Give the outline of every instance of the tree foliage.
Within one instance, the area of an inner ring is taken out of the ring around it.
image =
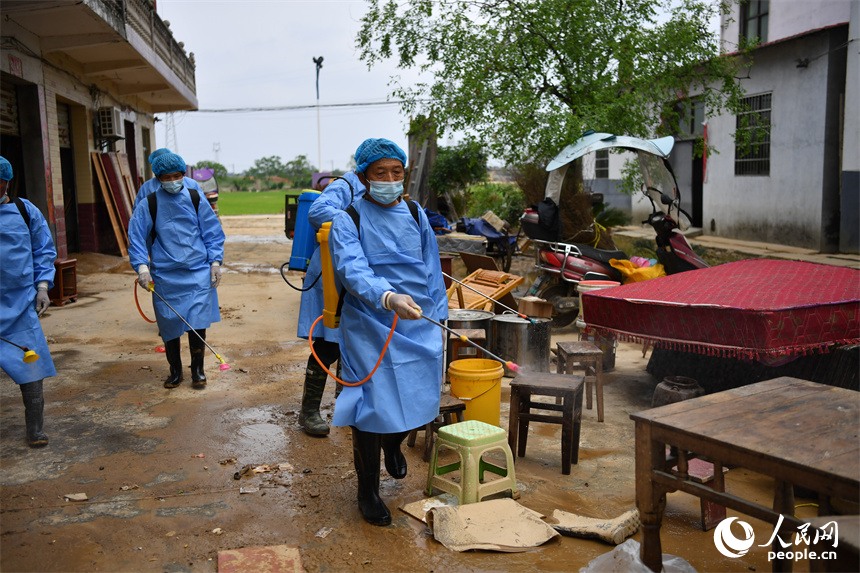
[[[453,130],[471,133],[494,155],[514,164],[531,159],[552,157],[588,129],[649,138],[657,133],[662,119],[675,126],[673,101],[697,93],[705,104],[706,115],[716,114],[721,108],[736,109],[742,92],[735,78],[736,60],[719,56],[719,37],[708,29],[709,20],[724,6],[717,0],[438,0],[371,0],[356,42],[368,66],[393,58],[401,69],[417,68],[432,79],[409,87],[393,79],[394,96],[404,99],[404,112],[433,116],[440,133]]]
[[[473,142],[467,142],[456,146],[438,148],[436,159],[429,173],[428,184],[431,191],[439,195],[449,192],[461,195],[469,185],[485,180],[488,173],[487,162],[488,158],[481,146]]]
[[[204,160],[196,162],[196,169],[214,169],[214,175],[216,179],[222,179],[227,177],[228,172],[225,166],[217,162],[209,160]]]
[[[286,163],[284,170],[285,176],[291,180],[295,187],[304,188],[310,188],[312,183],[312,175],[315,169],[309,162],[306,155],[299,155],[294,159]]]
[[[282,162],[280,156],[269,156],[255,160],[254,164],[247,172],[248,175],[254,177],[269,177],[273,176],[282,177],[286,177],[286,168]]]

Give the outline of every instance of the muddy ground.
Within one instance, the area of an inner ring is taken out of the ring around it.
[[[282,217],[224,217],[228,237],[224,278],[219,290],[223,321],[210,328],[208,340],[233,368],[221,373],[212,357],[207,359],[208,388],[192,390],[188,380],[172,391],[161,387],[167,366],[155,325],[144,322],[134,305],[134,274],[123,258],[91,254],[77,256],[77,301],[60,308],[52,306],[42,319],[59,375],[46,381],[46,431],[51,439],[48,448],[33,451],[25,444],[23,410],[18,388],[0,372],[0,570],[5,571],[216,571],[219,550],[284,544],[298,547],[306,571],[576,571],[612,547],[597,541],[563,537],[525,553],[451,552],[435,541],[426,525],[396,508],[422,498],[427,474],[421,434],[415,448],[405,448],[410,474],[400,482],[383,475],[381,491],[395,518],[390,527],[376,528],[363,522],[358,511],[349,428],[335,428],[327,439],[306,436],[296,424],[308,345],[294,336],[300,296],[280,279],[277,268],[290,257],[290,243],[284,239]],[[516,463],[516,475],[523,505],[549,516],[554,508],[599,518],[613,517],[635,506],[632,413],[648,408],[656,381],[646,371],[641,347],[621,343],[614,372],[607,374],[605,423],[597,423],[595,410],[584,411],[579,462],[568,477],[561,474],[560,426],[532,423],[527,454]],[[699,530],[699,500],[682,493],[671,494],[662,535],[664,552],[682,556],[700,571],[769,570],[765,548],[754,548],[742,559],[723,558],[714,548],[713,533]],[[727,474],[728,487],[770,506],[772,480],[736,468]],[[285,465],[283,470],[233,479],[244,465]],[[757,538],[769,539],[772,526],[744,516],[755,527]],[[330,381],[323,403],[323,415],[331,416],[335,392]],[[572,327],[553,332],[553,342],[576,339],[577,331]],[[507,428],[508,384],[502,390],[502,427]],[[88,502],[65,501],[65,494],[86,493]],[[152,317],[148,295],[141,292],[142,307]],[[314,536],[323,527],[333,528],[326,537]],[[187,368],[187,340],[183,339],[183,357]]]

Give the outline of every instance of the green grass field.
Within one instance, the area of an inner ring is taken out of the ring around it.
[[[278,191],[246,192],[219,192],[218,203],[219,212],[220,216],[263,214],[283,214],[285,207],[285,195],[298,196],[303,190],[280,190]]]

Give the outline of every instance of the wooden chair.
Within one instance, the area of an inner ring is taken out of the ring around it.
[[[585,370],[586,400],[586,409],[592,409],[592,388],[596,386],[597,416],[598,422],[604,422],[604,405],[602,369],[603,365],[603,351],[591,342],[557,342],[557,372],[561,374],[573,374],[578,363]]]

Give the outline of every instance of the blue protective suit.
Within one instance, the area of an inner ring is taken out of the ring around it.
[[[156,176],[144,182],[141,186],[135,198],[133,208],[136,208],[141,201],[150,194],[162,188],[161,185]],[[192,188],[197,190],[201,197],[201,203],[205,198],[197,181],[192,178],[184,177],[183,181],[186,188]]]
[[[0,340],[0,368],[18,384],[24,384],[57,375],[38,317],[35,312],[36,284],[41,281],[47,281],[52,287],[55,269],[56,252],[48,225],[43,215],[30,201],[22,199],[30,219],[29,229],[13,201],[0,205],[0,337],[35,351],[41,357],[36,362],[23,363],[24,352]]]
[[[393,311],[384,310],[379,299],[387,291],[410,295],[428,317],[438,321],[447,319],[448,308],[436,238],[423,211],[419,209],[420,231],[405,201],[387,209],[362,199],[354,204],[360,215],[361,233],[360,241],[352,218],[344,211],[334,219],[330,236],[330,245],[335,273],[346,287],[340,327],[344,381],[361,381],[371,372],[382,350],[395,315]],[[426,424],[438,416],[443,369],[443,337],[439,326],[420,320],[399,320],[383,360],[372,379],[360,386],[344,388],[337,400],[333,420],[335,426],[356,426],[359,430],[380,433],[403,432]]]
[[[152,221],[147,201],[138,204],[129,223],[129,260],[136,271],[142,263],[149,265],[155,289],[195,330],[208,328],[211,323],[220,321],[217,293],[211,286],[210,266],[213,261],[223,262],[225,234],[211,206],[202,198],[195,213],[187,187],[174,195],[160,189],[155,192],[157,196],[156,237],[153,243],[151,239]],[[176,339],[189,329],[163,302],[153,295],[153,305],[160,333],[164,341]]]
[[[366,190],[355,173],[351,171],[341,176],[352,184],[353,194],[345,181],[336,179],[328,185],[317,199],[312,203],[308,213],[308,219],[316,232],[324,223],[333,220],[337,214],[348,207],[352,199],[356,200],[364,196]],[[297,337],[307,339],[314,321],[323,314],[324,300],[322,279],[320,278],[312,288],[302,293],[297,332]],[[321,257],[318,245],[310,258],[302,288],[308,288],[321,273]],[[314,329],[314,339],[323,338],[329,342],[340,343],[339,329],[328,329],[320,321]]]

